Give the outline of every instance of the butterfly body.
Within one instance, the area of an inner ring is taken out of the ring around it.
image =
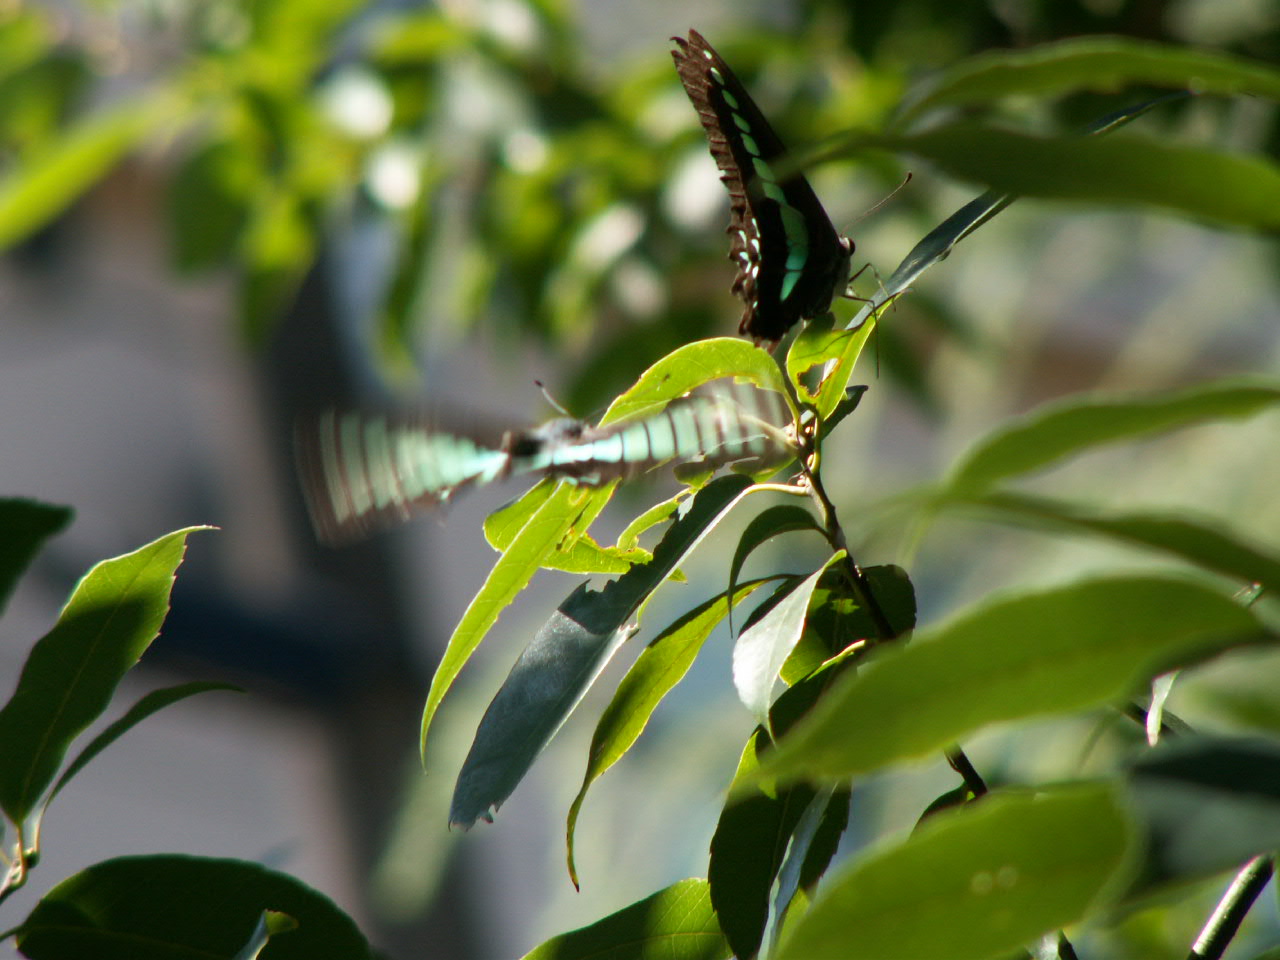
[[[714,466],[746,459],[766,462],[790,447],[781,425],[787,414],[781,399],[771,392],[737,388],[695,394],[676,400],[654,416],[597,428],[570,418],[555,419],[535,429],[508,432],[495,447],[438,429],[420,418],[393,418],[331,411],[300,425],[297,438],[298,467],[312,520],[322,541],[349,541],[388,523],[406,520],[416,509],[439,505],[464,488],[531,473],[587,484],[629,479],[672,460],[705,461]]]
[[[732,70],[699,33],[690,29],[688,38],[672,37],[678,48],[671,51],[683,86],[697,110],[730,197],[730,259],[739,267],[732,289],[745,303],[739,331],[759,341],[777,342],[794,324],[823,314],[847,283],[854,242],[838,234],[805,177],[797,172],[782,178],[777,171],[786,160],[787,150]]]

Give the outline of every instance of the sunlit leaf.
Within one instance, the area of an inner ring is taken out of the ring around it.
[[[515,788],[539,754],[580,701],[605,664],[636,627],[630,622],[644,603],[734,504],[752,489],[749,479],[728,475],[709,484],[694,497],[687,511],[669,528],[649,563],[636,566],[596,592],[580,586],[555,612],[522,653],[483,717],[456,785],[450,815],[451,822],[469,827],[478,818],[489,818]]]
[[[636,383],[613,402],[600,422],[601,426],[623,420],[652,416],[661,411],[669,401],[684,395],[694,388],[717,379],[731,377],[786,395],[781,373],[775,360],[765,351],[743,340],[734,338],[714,338],[688,344],[672,352],[645,371]]]
[[[600,492],[561,483],[521,529],[492,568],[484,584],[472,600],[450,638],[430,686],[421,723],[420,748],[424,757],[429,727],[438,707],[464,665],[496,621],[500,613],[524,588],[540,567],[543,560],[562,540],[575,523],[587,499]]]
[[[993,795],[976,804],[934,818],[905,840],[872,849],[826,882],[807,914],[792,926],[776,954],[777,960],[804,960],[836,956],[850,960],[917,960],[924,957],[946,957],[950,960],[992,960],[1010,955],[1039,937],[1077,921],[1124,876],[1134,836],[1108,786],[1088,784],[1064,787],[1033,794]]]
[[[526,955],[522,960],[727,960],[732,954],[720,930],[710,900],[707,881],[695,878],[680,881],[593,924],[548,940]]]
[[[1197,661],[1227,648],[1264,639],[1264,631],[1253,615],[1230,600],[1194,582],[1169,578],[1120,576],[993,598],[942,625],[918,632],[909,646],[885,648],[854,677],[844,677],[766,760],[763,773],[785,779],[800,777],[838,780],[934,753],[990,724],[1096,707],[1129,694],[1156,674]],[[849,736],[850,731],[875,731],[875,736]]]
[[[81,579],[52,629],[31,650],[11,699],[0,711],[0,805],[14,822],[22,823],[52,781],[71,742],[105,710],[119,682],[156,637],[168,611],[170,591],[190,533],[207,527],[191,527],[166,535],[132,553],[98,563]]]

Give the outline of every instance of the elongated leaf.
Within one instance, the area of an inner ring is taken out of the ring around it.
[[[972,505],[990,509],[1016,522],[1091,533],[1159,550],[1245,583],[1260,583],[1271,591],[1280,593],[1280,559],[1220,529],[1209,520],[1193,520],[1170,514],[1133,513],[1106,515],[1093,512],[1079,505],[1013,493],[995,493],[969,501]]]
[[[640,536],[653,527],[668,520],[690,494],[690,490],[686,488],[669,498],[648,509],[629,523],[619,535],[617,539],[617,547],[627,551],[636,547]]]
[[[825,873],[836,853],[849,821],[851,791],[848,787],[839,789],[829,786],[819,792],[796,826],[787,855],[778,874],[774,911],[775,917],[771,947],[775,949],[782,936],[808,908],[816,885]]]
[[[5,250],[43,226],[69,206],[161,124],[175,117],[180,109],[178,99],[166,90],[127,101],[81,121],[8,173],[0,183],[0,250]]]
[[[948,257],[955,245],[1000,213],[1017,199],[1016,193],[997,189],[986,191],[960,208],[922,238],[903,259],[863,309],[846,325],[847,329],[856,330],[873,326],[882,308],[909,289],[910,285],[929,268]],[[1127,107],[1095,121],[1084,132],[1090,135],[1107,134],[1143,115],[1161,104],[1181,98],[1182,94],[1173,94]],[[852,358],[850,353],[862,345],[850,344],[840,362],[829,366],[824,375],[820,408],[824,413],[831,409],[838,392],[847,385],[850,373],[841,374],[842,363],[851,373]]]
[[[609,500],[616,483],[601,488],[588,501],[571,532],[542,560],[542,568],[577,574],[614,574],[626,572],[632,563],[648,561],[648,551],[623,550],[599,545],[586,532]],[[549,499],[556,487],[555,478],[544,478],[525,494],[491,514],[484,522],[485,537],[495,551],[501,552],[507,549],[532,516]]]
[[[567,598],[523,651],[484,714],[458,779],[450,809],[450,823],[468,828],[479,818],[491,822],[493,814],[513,791],[544,747],[548,744],[618,649],[638,628],[624,624],[629,608],[602,604],[591,597],[585,584]]]
[[[1128,779],[1135,815],[1147,833],[1144,868],[1130,895],[1148,894],[1155,887],[1194,880],[1236,867],[1253,856],[1280,849],[1280,743],[1271,739],[1194,736],[1171,741],[1140,756],[1131,766]]]
[[[217,682],[197,681],[153,691],[142,698],[123,716],[94,737],[67,767],[50,792],[49,797],[50,802],[76,774],[104,749],[142,721],[165,707],[200,693],[219,690],[243,693],[243,689],[232,684]]]
[[[733,681],[741,700],[760,723],[767,723],[773,688],[783,665],[802,635],[810,600],[821,576],[830,566],[846,557],[844,551],[838,551],[819,569],[800,583],[766,615],[743,632],[735,646],[733,657]]]
[[[997,598],[931,630],[919,631],[909,647],[885,649],[855,677],[844,677],[767,759],[762,772],[785,779],[800,777],[838,780],[937,752],[986,725],[1095,707],[1123,697],[1155,674],[1197,661],[1227,648],[1264,639],[1264,631],[1252,614],[1217,593],[1190,581],[1156,577],[1114,577]],[[852,737],[850,731],[875,730],[875,736]]]
[[[928,158],[958,178],[987,184],[994,189],[1026,196],[1109,204],[1130,203],[1157,206],[1189,216],[1250,229],[1272,230],[1280,225],[1280,168],[1260,157],[1224,153],[1165,141],[1129,136],[1122,138],[1039,137],[970,123],[955,123],[910,136],[876,140],[876,145]]]
[[[949,496],[974,496],[1013,476],[1043,469],[1063,459],[1106,444],[1193,425],[1209,420],[1251,416],[1280,402],[1280,388],[1271,383],[1220,381],[1186,390],[1146,398],[1130,399],[1087,398],[1046,405],[982,440],[959,461],[943,494]]]
[[[5,531],[0,538],[0,614],[4,611],[14,586],[44,542],[50,537],[61,531],[71,520],[73,513],[69,508],[49,505],[26,499],[0,499],[0,530]]]
[[[685,345],[669,354],[645,371],[633,386],[612,403],[600,422],[601,426],[622,420],[652,416],[661,411],[668,402],[701,385],[720,378],[732,377],[787,396],[780,369],[769,353],[738,338],[713,338]]]
[[[730,566],[728,591],[732,593],[744,563],[755,549],[774,537],[783,533],[806,530],[822,533],[822,529],[812,514],[803,508],[790,504],[780,504],[768,508],[752,518],[740,537]]]
[[[13,821],[20,824],[32,810],[53,779],[72,740],[104,711],[121,679],[154,640],[167,613],[175,572],[183,557],[188,534],[206,527],[192,527],[169,534],[129,554],[99,563],[82,578],[51,631],[35,644],[24,666],[15,693],[0,712],[0,805]]]
[[[757,726],[744,748],[730,791],[730,798],[719,819],[712,841],[708,875],[712,898],[723,930],[738,957],[753,957],[760,947],[769,918],[769,895],[803,816],[817,800],[825,804],[828,792],[821,792],[802,782],[775,788],[773,784],[760,782],[758,771],[773,740],[764,726]],[[777,737],[785,734],[819,699],[836,678],[851,668],[865,652],[864,647],[845,650],[809,677],[783,692],[770,709],[769,726]],[[828,856],[833,853],[838,834],[832,841]]]
[[[872,295],[872,302],[859,312],[842,332],[849,335],[844,339],[831,341],[830,347],[840,346],[839,350],[824,368],[819,386],[815,394],[815,403],[820,419],[826,420],[832,416],[845,399],[848,386],[853,374],[856,363],[873,332],[878,321],[878,310],[888,303],[896,293],[884,293],[878,292]]]
[[[526,492],[488,515],[484,520],[483,529],[486,540],[493,549],[500,553],[508,549],[521,531],[558,488],[559,482],[553,477],[545,477]]]
[[[264,909],[286,914],[298,924],[294,931],[271,940],[269,955],[274,960],[372,960],[373,952],[351,919],[320,893],[289,876],[250,862],[174,855],[124,857],[99,863],[64,881],[44,896],[23,924],[16,939],[24,956],[37,960],[65,960],[72,957],[100,960],[172,960],[177,957],[232,957],[250,940]]]
[[[449,640],[431,683],[424,708],[420,736],[420,749],[424,760],[429,727],[438,707],[462,668],[496,621],[500,613],[524,588],[540,567],[544,558],[554,550],[573,526],[586,503],[604,492],[561,483],[532,516],[495,564],[481,589],[472,600]]]
[[[855,861],[823,887],[809,912],[792,927],[777,953],[778,960],[812,960],[819,957],[840,957],[849,960],[915,960],[926,957],[945,957],[949,960],[985,960],[1007,956],[1041,936],[1077,921],[1122,878],[1130,861],[1134,835],[1109,787],[1091,784],[1054,789],[1037,796],[1026,794],[994,795],[961,810],[939,815],[901,843],[879,847]]]
[[[752,487],[748,478],[728,475],[708,485],[695,496],[688,510],[668,531],[648,564],[638,565],[597,592],[581,586],[561,605],[522,653],[483,717],[456,784],[450,815],[451,822],[468,828],[479,818],[489,819],[520,782],[536,758],[579,702],[604,665],[636,627],[627,625],[637,610],[719,520]]]
[[[700,604],[657,636],[640,655],[624,677],[598,722],[592,739],[582,785],[570,808],[566,828],[568,869],[572,882],[578,886],[574,856],[574,837],[577,818],[590,786],[627,752],[643,732],[651,715],[668,692],[685,676],[705,641],[731,608],[725,593]],[[738,586],[731,596],[735,605],[768,580],[762,579]]]
[[[938,77],[931,92],[911,106],[898,121],[904,128],[923,113],[941,106],[976,104],[1011,95],[1042,96],[1086,90],[1109,92],[1133,85],[1189,88],[1201,93],[1216,93],[1225,95],[1252,94],[1275,100],[1280,98],[1280,73],[1267,64],[1210,50],[1180,47],[1120,37],[1091,36],[1044,44],[1027,49],[994,51],[971,57]]]
[[[589,926],[552,938],[524,956],[523,960],[727,960],[731,955],[728,945],[720,931],[710,901],[707,881],[694,878],[680,881]]]
[[[734,800],[723,809],[712,840],[708,872],[712,896],[722,928],[737,958],[753,958],[759,950],[769,917],[769,899],[773,883],[782,865],[793,834],[803,815],[816,800],[817,791],[806,783],[796,783],[773,793],[761,791]],[[742,780],[758,769],[760,753],[768,747],[769,737],[762,727],[756,730],[743,752],[734,782]]]

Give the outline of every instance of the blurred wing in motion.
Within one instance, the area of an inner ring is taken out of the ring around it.
[[[445,502],[459,489],[531,472],[592,485],[616,479],[629,479],[671,461],[699,461],[711,468],[744,461],[761,469],[792,449],[786,433],[787,407],[777,393],[721,383],[673,401],[656,416],[594,428],[572,419],[556,419],[534,430],[508,432],[498,447],[486,446],[461,435],[440,431],[421,419],[328,412],[299,426],[296,432],[298,469],[313,524],[321,541],[337,543],[353,540],[389,524],[407,519],[415,509],[431,508]]]

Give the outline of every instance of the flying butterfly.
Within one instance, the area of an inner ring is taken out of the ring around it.
[[[765,466],[793,449],[783,427],[788,415],[781,397],[770,391],[722,385],[675,400],[657,415],[596,428],[570,418],[555,419],[533,430],[508,431],[496,446],[438,430],[425,418],[395,418],[330,411],[299,425],[296,438],[298,468],[312,521],[321,541],[343,543],[393,522],[408,519],[414,510],[441,505],[462,489],[532,472],[592,485],[615,479],[628,479],[671,461],[695,461],[714,467],[745,460]]]
[[[738,331],[760,342],[776,343],[795,323],[825,314],[836,294],[843,294],[848,282],[854,242],[836,231],[805,177],[799,173],[780,178],[773,167],[786,158],[787,150],[732,70],[700,34],[690,29],[688,38],[672,37],[677,47],[672,53],[680,79],[698,113],[730,198],[730,259],[739,265],[732,289],[746,303]]]

